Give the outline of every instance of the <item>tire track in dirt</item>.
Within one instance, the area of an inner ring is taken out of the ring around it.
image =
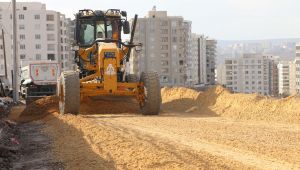
[[[111,125],[104,121],[96,122],[99,121],[95,118],[83,116],[61,115],[54,115],[45,119],[47,127],[44,131],[54,139],[53,152],[57,159],[63,161],[67,169],[76,169],[97,168],[101,167],[107,169],[256,169],[250,166],[244,165],[239,162],[220,157],[198,150],[192,150],[182,145],[174,145],[173,142],[167,141],[163,138],[154,138],[151,135],[130,130],[119,126]]]
[[[154,120],[153,119],[160,119],[158,118],[152,118],[152,121],[148,119],[145,123],[144,121],[139,122],[136,117],[131,117],[127,119],[123,118],[102,119],[102,118],[95,120],[99,123],[103,124],[107,127],[114,127],[120,131],[122,128],[123,133],[128,133],[131,131],[133,131],[141,136],[146,135],[152,136],[153,140],[168,140],[176,146],[187,146],[190,150],[203,151],[216,156],[240,162],[248,166],[256,167],[262,169],[287,169],[300,168],[299,164],[292,164],[283,160],[279,160],[264,154],[259,153],[243,148],[235,147],[228,145],[227,147],[223,142],[218,143],[212,142],[205,139],[197,139],[193,137],[196,134],[190,135],[181,135],[173,131],[163,129],[172,129],[171,125],[167,128],[160,126],[159,122]],[[296,156],[294,161],[298,161]],[[145,118],[140,117],[141,120]],[[184,120],[182,123],[186,123]],[[262,124],[258,126],[263,126]],[[239,127],[241,123],[240,121]]]

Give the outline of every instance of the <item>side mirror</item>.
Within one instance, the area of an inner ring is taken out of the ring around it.
[[[127,12],[125,11],[121,11],[121,15],[124,17],[127,17]]]
[[[130,32],[130,25],[128,21],[127,20],[123,22],[123,33],[125,34],[129,34]]]

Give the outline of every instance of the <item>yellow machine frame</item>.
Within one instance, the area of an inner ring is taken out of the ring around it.
[[[92,70],[96,71],[95,74],[90,75],[81,79],[80,80],[80,95],[82,101],[86,97],[97,96],[101,95],[103,96],[107,95],[130,96],[135,96],[139,103],[142,104],[145,98],[144,93],[144,87],[143,83],[137,82],[117,82],[117,70],[121,67],[120,63],[121,59],[125,56],[128,51],[127,46],[122,49],[118,48],[116,43],[100,43],[96,44],[91,47],[86,49],[82,48],[79,49],[79,54],[82,59],[87,60],[90,53],[98,52],[96,60],[97,64],[92,65],[86,61],[85,66],[88,70]],[[112,52],[117,55],[113,58],[105,58],[104,55],[105,52]],[[98,78],[103,79],[103,81],[97,80]],[[98,51],[97,51],[97,45],[98,45]]]

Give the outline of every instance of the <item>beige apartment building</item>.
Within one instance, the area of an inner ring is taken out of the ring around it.
[[[183,17],[177,16],[168,16],[166,11],[156,11],[155,7],[150,11],[148,12],[148,16],[142,18],[138,18],[135,36],[134,38],[135,42],[143,43],[142,49],[139,53],[134,52],[130,60],[131,69],[129,70],[133,73],[139,75],[144,71],[157,71],[160,77],[160,81],[162,86],[185,86],[187,81],[187,76],[186,71],[187,63],[186,61],[188,52],[187,49],[187,39],[184,37],[191,33],[186,33],[185,31],[190,32],[190,24],[184,21]]]
[[[248,93],[258,93],[266,95],[273,95],[277,94],[277,90],[278,82],[276,82],[278,79],[276,74],[274,75],[277,71],[277,67],[276,63],[278,59],[277,57],[269,56],[264,56],[252,54],[244,54],[244,56],[239,58],[230,59],[226,59],[225,62],[226,82],[226,86],[230,89],[235,92]]]
[[[70,49],[70,35],[68,26],[70,20],[68,19],[62,14],[58,12],[46,9],[46,5],[38,2],[17,2],[16,6],[17,10],[17,45],[18,67],[28,66],[28,62],[42,60],[51,60],[59,62],[63,70],[73,69],[73,58]],[[10,2],[0,2],[0,29],[4,29],[4,36],[0,31],[0,76],[4,76],[5,72],[4,59],[4,47],[6,53],[8,78],[7,83],[11,86],[11,71],[13,67],[12,54],[12,9]],[[2,41],[3,36],[5,40],[5,47]]]

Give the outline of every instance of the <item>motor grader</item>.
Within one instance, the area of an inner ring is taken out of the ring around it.
[[[140,76],[129,74],[129,58],[133,49],[137,50],[140,45],[133,42],[137,18],[136,14],[131,28],[125,11],[121,11],[117,9],[110,9],[106,11],[94,10],[80,10],[76,15],[75,42],[73,47],[75,54],[75,58],[78,68],[76,71],[68,71],[62,72],[58,80],[59,111],[63,114],[68,113],[75,114],[79,114],[80,104],[86,97],[93,98],[96,96],[128,96],[135,97],[138,102],[142,112],[145,115],[155,115],[159,114],[161,99],[159,79],[157,73],[153,71],[146,72],[142,72]],[[121,30],[123,30],[123,34],[131,34],[129,42],[123,42],[121,37],[122,33]]]

